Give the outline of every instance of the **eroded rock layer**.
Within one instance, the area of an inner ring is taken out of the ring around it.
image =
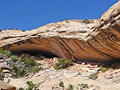
[[[12,50],[13,51],[31,51],[33,50],[37,52],[38,51],[50,52],[60,57],[69,58],[70,58],[74,60],[91,60],[104,61],[118,59],[120,58],[120,2],[119,2],[114,5],[101,16],[100,19],[96,20],[92,20],[92,23],[86,24],[85,23],[81,23],[81,21],[77,20],[70,20],[54,23],[49,24],[39,28],[35,29],[31,31],[11,30],[1,31],[0,34],[0,47],[1,47]]]

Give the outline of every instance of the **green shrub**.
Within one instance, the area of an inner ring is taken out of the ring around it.
[[[27,81],[26,84],[28,85],[26,89],[27,90],[39,90],[38,87],[40,87],[36,84],[32,84],[34,83],[31,81]]]
[[[25,90],[25,89],[21,87],[22,88],[17,89],[20,90]]]
[[[69,23],[70,19],[65,19],[66,23]]]
[[[89,84],[80,84],[81,88],[87,89],[88,87],[89,89],[88,85]]]
[[[7,50],[3,50],[5,51],[3,53],[8,57],[12,56],[11,55],[11,51]]]
[[[107,69],[109,68],[103,67],[101,66],[99,70],[97,71],[101,71],[103,73],[109,70]]]
[[[19,62],[24,62],[26,66],[30,68],[31,67],[36,66],[40,66],[41,64],[40,63],[36,63],[35,59],[32,57],[25,57],[23,53],[19,60],[21,61]]]
[[[89,76],[89,80],[90,79],[94,80],[98,78],[98,72],[94,73]]]
[[[25,57],[24,54],[22,54],[19,60],[21,61],[19,62],[24,62],[25,61]]]
[[[2,48],[0,48],[0,53],[6,55],[8,57],[12,56],[11,55],[11,51],[7,50],[5,50]]]
[[[2,70],[0,68],[0,80],[4,80],[5,75],[4,74]]]
[[[37,63],[37,66],[41,66],[41,63]]]
[[[32,81],[27,81],[26,84],[27,84],[27,88],[25,89],[21,87],[20,86],[19,90],[39,90],[38,86],[39,88],[39,85],[35,84],[34,85]]]
[[[26,65],[31,66],[35,66],[36,64],[36,63],[33,57],[29,57],[31,58],[25,58],[24,62],[25,62]]]
[[[26,55],[22,54],[19,60],[21,61],[19,62],[23,62],[29,67],[36,66],[38,64],[34,61],[36,60],[32,57],[26,57],[24,56]]]
[[[85,19],[81,22],[84,23],[86,23],[87,24],[91,22],[87,19]]]
[[[67,90],[73,90],[74,89],[73,85],[69,84],[69,88],[68,86]]]
[[[81,72],[80,72],[78,73],[77,74],[77,75],[81,75]]]
[[[36,73],[40,71],[40,70],[44,70],[43,69],[42,67],[36,67],[38,66],[34,67],[33,72],[34,73]]]
[[[1,47],[0,49],[0,53],[3,53],[4,51]]]
[[[35,67],[28,68],[28,73],[32,73],[33,71],[34,74],[40,71],[41,70],[43,70],[42,67],[34,66]]]
[[[11,68],[13,75],[13,77],[17,78],[25,76],[25,74],[30,73],[36,73],[40,71],[38,70],[43,70],[42,67],[40,67],[41,64],[40,63],[36,63],[36,62],[33,57],[25,57],[23,54],[22,56],[18,58],[19,57],[13,55],[9,58],[11,59],[8,63]]]
[[[14,77],[19,78],[24,76],[27,72],[26,73],[25,69],[23,69],[14,65],[10,66],[12,67],[12,71],[14,75]]]
[[[16,56],[12,55],[10,58],[11,61],[16,62],[20,59]]]
[[[54,68],[57,70],[64,69],[68,67],[73,65],[73,63],[71,59],[67,59],[61,58],[57,61],[59,62],[55,64]]]
[[[62,82],[60,82],[59,85],[60,87],[64,87],[64,83]]]
[[[18,78],[20,75],[20,77],[24,76],[27,72],[23,69],[19,67],[17,67],[18,72],[17,73]]]
[[[7,61],[7,63],[10,67],[13,75],[13,77],[18,78],[25,76],[25,74],[30,73],[36,73],[40,71],[38,70],[43,70],[42,67],[40,67],[41,64],[40,63],[36,63],[35,59],[34,58],[29,56],[30,57],[26,57],[23,53],[21,56],[22,57],[14,56],[16,55],[11,55],[11,52],[7,50],[5,50],[4,53],[5,55],[10,56],[10,61]]]

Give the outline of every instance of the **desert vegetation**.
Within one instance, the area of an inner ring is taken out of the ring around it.
[[[91,22],[87,19],[84,19],[82,22],[82,23],[89,24]]]
[[[55,64],[54,68],[57,70],[65,69],[66,68],[73,65],[73,63],[71,59],[67,59],[62,58],[58,59],[58,63]]]
[[[102,71],[100,72],[104,73],[110,69],[107,67],[100,66],[100,69],[97,71]]]
[[[2,70],[0,68],[0,80],[4,80],[5,75],[4,74]]]
[[[18,89],[20,90],[39,90],[38,86],[39,88],[39,85],[35,84],[31,81],[27,81],[26,84],[27,84],[27,88],[25,89],[21,87],[21,88]]]
[[[99,72],[96,72],[92,74],[89,76],[89,80],[90,79],[94,80],[98,78],[98,76]]]
[[[74,86],[71,84],[70,83],[67,89],[68,90],[74,90]]]
[[[23,55],[22,56],[18,58],[19,57],[13,55],[10,57],[10,61],[7,62],[9,66],[10,66],[14,77],[18,77],[16,78],[24,76],[26,74],[31,73],[35,73],[39,71],[39,70],[43,70],[42,69],[40,66],[40,64],[36,63],[35,59],[32,57],[27,57]]]
[[[1,47],[0,49],[0,54],[4,55],[5,56],[10,57],[11,56],[11,52],[8,50],[3,50]]]
[[[49,73],[49,71],[54,73],[54,74],[50,76],[52,77],[48,77],[48,79],[55,77],[57,77],[57,72],[58,73],[65,71],[63,69],[67,70],[67,71],[66,75],[67,73],[74,74],[72,75],[78,77],[85,76],[86,78],[86,75],[80,71],[75,75],[74,71],[73,73],[69,72],[69,69],[66,68],[68,68],[76,64],[77,63],[72,63],[74,62],[70,59],[61,58],[57,58],[58,62],[53,64],[52,68],[51,70],[48,66],[46,70],[43,65],[43,63],[41,67],[41,64],[36,62],[36,57],[31,55],[31,54],[24,53],[18,54],[13,54],[11,51],[7,50],[0,49],[0,54],[1,58],[5,58],[7,60],[6,62],[9,67],[10,71],[11,69],[11,74],[12,74],[11,78],[16,79],[16,78],[18,79],[25,78],[23,77],[28,78],[30,74],[30,76],[31,76],[35,74],[35,73],[39,74],[38,76],[42,75],[40,73],[36,73],[40,71],[41,72],[42,72],[44,67],[44,71]],[[78,84],[76,85],[72,84],[67,84],[69,85],[65,86],[66,84],[67,83],[62,81],[60,82],[59,83],[59,84],[57,88],[59,88],[65,90],[86,90],[92,87],[87,84],[83,83],[82,83],[78,85]],[[104,66],[100,66],[100,68],[99,66],[95,73],[92,73],[87,76],[87,78],[94,80],[96,80],[98,78],[99,74],[104,73],[109,70],[109,68]],[[38,86],[41,84],[35,84],[31,81],[28,80],[26,81],[27,87],[16,88],[18,89],[16,90],[39,90],[40,87]],[[5,75],[1,69],[0,71],[0,80],[4,80],[5,76]],[[50,60],[49,58],[48,60]],[[55,74],[56,76],[54,76]]]
[[[88,89],[89,88],[88,84],[85,84],[83,83],[79,85],[81,88],[81,90]]]
[[[60,82],[59,85],[60,87],[64,87],[64,82]]]
[[[30,56],[26,56],[23,54],[20,56],[14,55],[10,52],[12,51],[0,49],[0,53],[4,56],[5,56],[10,59],[7,61],[7,65],[8,65],[12,72],[10,73],[12,73],[12,77],[17,78],[25,76],[27,74],[31,73],[36,74],[34,73],[39,72],[39,70],[42,70],[42,67],[40,67],[40,63],[36,63],[35,59],[33,58],[35,57]],[[1,72],[2,74],[2,71]]]

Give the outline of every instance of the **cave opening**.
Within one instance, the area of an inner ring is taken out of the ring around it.
[[[37,58],[41,58],[42,57],[47,58],[51,58],[58,57],[58,56],[50,52],[45,51],[31,50],[29,51],[13,51],[12,53],[19,56],[23,54],[30,56],[33,56]]]

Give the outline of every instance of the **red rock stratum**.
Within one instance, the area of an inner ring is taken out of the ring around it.
[[[120,58],[120,2],[119,2],[114,5],[108,10],[97,20],[93,20],[92,23],[86,24],[78,20],[70,20],[54,23],[49,24],[39,28],[35,29],[31,31],[11,30],[0,31],[0,47],[8,49],[14,51],[31,51],[33,50],[37,52],[37,51],[41,51],[48,52],[52,53],[60,57],[66,58],[70,58],[74,60],[89,60],[104,61],[118,59]]]

